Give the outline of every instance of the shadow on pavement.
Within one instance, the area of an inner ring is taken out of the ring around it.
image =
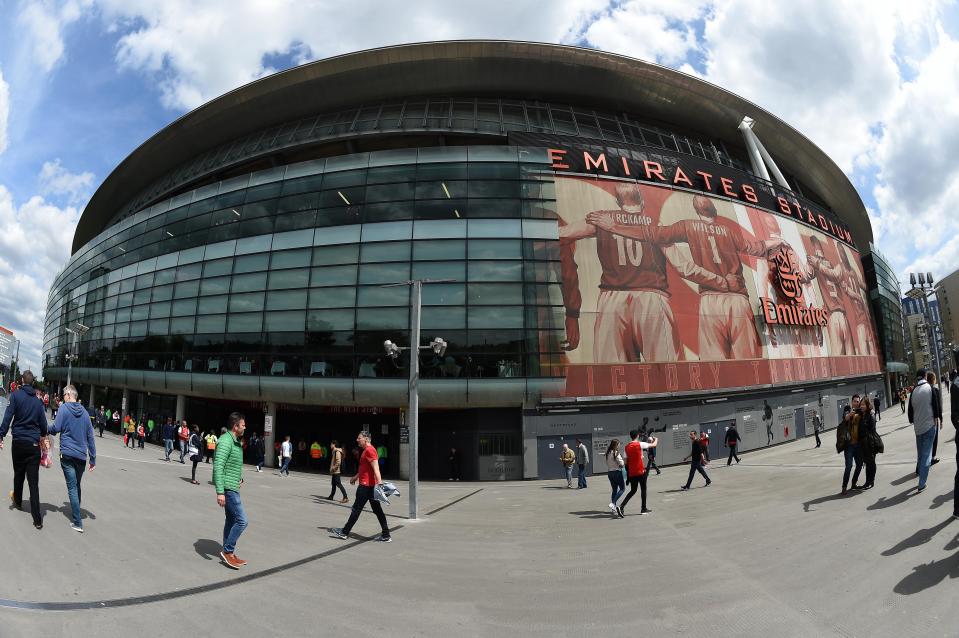
[[[58,512],[62,513],[67,520],[72,522],[72,510],[69,502],[64,502],[61,507],[57,507],[51,504],[45,503],[41,503],[40,507],[42,516],[46,513]],[[91,512],[81,507],[81,519],[96,520],[96,516]],[[29,513],[29,505],[23,510]]]
[[[894,486],[898,486],[908,482],[911,480],[918,480],[916,474],[913,472],[911,472],[906,475],[895,480],[890,482],[890,485]]]
[[[209,539],[199,539],[194,544],[194,548],[197,554],[206,560],[219,560],[219,553],[221,549],[221,545],[219,542]]]
[[[579,516],[580,518],[589,519],[603,519],[618,518],[618,516],[613,515],[611,511],[607,509],[606,511],[598,510],[576,511],[570,512],[571,515]]]
[[[928,542],[953,521],[951,516],[941,523],[931,528],[925,529],[920,529],[911,536],[901,541],[891,548],[886,550],[881,553],[882,556],[891,556],[899,553],[907,549],[920,546]]]
[[[859,492],[855,490],[849,490],[846,494],[836,493],[817,498],[803,503],[804,512],[816,511],[811,509],[811,506],[820,504],[835,500],[842,500],[856,496]]]
[[[935,496],[929,509],[935,509],[945,504],[954,502],[954,495],[955,493],[954,490],[944,494]]]
[[[919,593],[944,581],[946,577],[954,579],[959,577],[959,552],[945,559],[922,564],[913,568],[913,572],[904,578],[894,586],[894,592],[903,595],[909,595]]]
[[[575,489],[573,488],[569,488],[565,486],[541,486],[540,489],[549,490],[560,490]]]
[[[882,497],[875,503],[865,508],[868,510],[877,510],[895,506],[904,503],[916,489],[915,487],[911,487],[906,490],[890,498]]]

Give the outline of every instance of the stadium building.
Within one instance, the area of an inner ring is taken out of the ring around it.
[[[578,436],[591,447],[598,472],[607,442],[635,427],[660,431],[659,463],[675,463],[688,453],[688,430],[708,430],[714,457],[722,455],[722,432],[735,423],[746,451],[809,435],[814,411],[832,428],[853,392],[892,395],[862,259],[873,235],[863,202],[841,169],[806,137],[755,104],[688,74],[596,50],[523,42],[463,41],[404,45],[337,56],[266,77],[211,101],[167,126],[130,154],[98,188],[76,227],[72,256],[50,290],[44,343],[45,379],[63,384],[76,332],[72,374],[86,400],[131,412],[184,417],[204,428],[219,427],[234,408],[247,412],[249,430],[265,432],[270,444],[289,433],[298,442],[352,441],[362,427],[388,452],[386,475],[404,474],[408,362],[385,354],[383,341],[410,344],[412,280],[435,280],[423,285],[421,346],[438,336],[448,344],[444,352],[420,351],[420,473],[425,478],[447,478],[450,447],[458,448],[464,479],[556,478],[561,444]]]

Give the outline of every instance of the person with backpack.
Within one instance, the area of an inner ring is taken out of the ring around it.
[[[726,431],[724,445],[729,448],[729,454],[727,462],[727,466],[731,465],[733,459],[735,458],[737,464],[739,464],[740,460],[736,452],[738,443],[741,442],[741,437],[734,422]]]
[[[192,465],[191,484],[196,485],[200,484],[196,479],[196,468],[203,458],[202,447],[203,449],[202,439],[200,435],[198,425],[194,424],[188,442],[188,451]]]
[[[612,490],[609,508],[614,516],[619,515],[620,510],[618,505],[618,501],[625,491],[625,483],[623,474],[623,470],[626,464],[619,449],[620,443],[618,439],[612,439],[607,448],[605,455],[607,465],[608,477]]]
[[[74,385],[67,385],[63,391],[64,403],[54,423],[47,429],[50,435],[60,434],[60,461],[66,484],[71,510],[71,528],[78,533],[83,533],[81,505],[82,496],[81,485],[82,478],[89,454],[89,471],[94,471],[96,464],[96,451],[93,426],[88,414],[78,402],[78,394]]]
[[[641,441],[638,430],[632,430],[629,434],[632,441],[625,446],[627,474],[630,490],[623,499],[616,512],[621,518],[625,516],[625,508],[639,487],[641,491],[641,506],[640,515],[652,512],[647,507],[647,483],[648,471],[643,462],[643,451],[655,450],[658,444],[658,437],[650,437],[649,441]]]
[[[185,465],[184,457],[187,457],[188,443],[190,436],[190,430],[188,425],[186,419],[183,419],[177,432],[179,442],[180,456],[180,463]]]

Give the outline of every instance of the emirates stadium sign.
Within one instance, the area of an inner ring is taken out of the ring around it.
[[[827,327],[829,314],[825,308],[804,304],[803,284],[811,279],[808,273],[803,272],[796,255],[788,245],[782,245],[777,251],[770,255],[769,259],[775,266],[774,276],[783,300],[780,304],[768,297],[760,296],[764,318],[767,324],[780,324],[800,326],[814,326]]]

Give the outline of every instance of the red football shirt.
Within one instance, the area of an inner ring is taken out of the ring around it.
[[[373,467],[378,461],[378,456],[375,447],[371,445],[367,445],[364,449],[360,458],[358,474],[358,481],[360,485],[373,488],[376,484],[376,477],[374,473]]]

